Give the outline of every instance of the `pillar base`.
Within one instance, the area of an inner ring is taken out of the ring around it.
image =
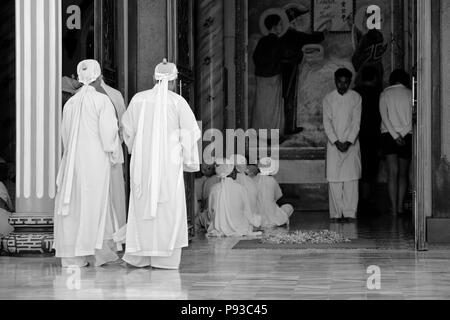
[[[2,238],[1,245],[3,253],[9,256],[18,256],[41,255],[48,255],[50,256],[54,254],[53,248],[53,232],[14,232]]]
[[[9,256],[21,256],[46,255],[50,256],[54,254],[54,250],[52,249],[54,240],[53,229],[53,217],[48,215],[13,214],[9,219],[9,223],[15,229],[14,232],[6,236],[1,239],[0,248],[3,253]]]

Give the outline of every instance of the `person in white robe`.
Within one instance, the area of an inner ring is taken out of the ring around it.
[[[208,229],[208,237],[232,237],[255,236],[261,235],[261,232],[253,232],[254,226],[259,226],[259,221],[256,220],[251,210],[245,188],[235,181],[237,172],[231,159],[226,159],[223,164],[219,164],[216,170],[217,174],[220,178],[221,182],[213,187],[209,200],[209,213],[211,222]]]
[[[198,227],[207,230],[210,223],[208,211],[208,201],[211,190],[214,185],[220,182],[220,178],[216,174],[216,170],[214,160],[209,161],[211,162],[206,162],[202,163],[201,168],[202,174],[203,174],[202,178],[195,181],[196,185],[196,200],[197,205],[196,218],[196,222]]]
[[[201,171],[201,175],[195,179],[194,186],[195,206],[194,204],[195,217],[196,229],[203,228],[204,222],[202,219],[201,215],[203,208],[203,203],[202,194],[204,182],[207,180],[205,173],[209,169],[205,169],[206,165],[202,164],[200,169]]]
[[[126,249],[123,260],[134,267],[152,267],[160,269],[178,269],[181,261],[182,248],[188,247],[188,233],[186,201],[183,171],[190,172],[198,172],[200,168],[198,141],[202,136],[193,112],[184,98],[174,92],[178,75],[176,66],[164,59],[155,69],[154,77],[156,84],[153,89],[136,94],[133,98],[122,119],[124,141],[132,155],[130,168],[131,186],[128,220],[125,232],[121,231],[116,235],[116,239],[126,238]]]
[[[260,172],[258,166],[259,165],[254,164],[255,165],[251,164],[247,165],[247,172],[248,178],[249,176],[252,180],[256,180],[255,179]]]
[[[359,181],[361,178],[362,170],[359,136],[362,107],[362,98],[356,91],[349,90],[353,75],[351,71],[347,69],[340,69],[335,72],[336,89],[325,97],[323,103],[323,119],[325,132],[328,139],[327,154],[327,179],[329,183],[330,213],[331,220],[352,220],[356,219],[359,193],[358,189]]]
[[[118,152],[120,143],[116,116],[114,106],[106,95],[99,93],[101,69],[99,63],[94,60],[86,60],[79,63],[77,70],[79,79],[83,86],[67,103],[64,108],[61,132],[64,152],[57,178],[57,195],[55,201],[54,224],[54,247],[57,257],[61,258],[62,267],[76,266],[81,267],[89,266],[88,257],[95,255],[95,265],[99,266],[119,259],[115,252],[117,248],[112,244],[113,235],[118,229],[118,225],[112,212],[110,197],[110,188],[111,166],[121,165],[122,158]]]
[[[232,157],[234,158],[237,174],[236,181],[243,186],[246,190],[248,202],[253,215],[254,215],[257,222],[255,226],[259,227],[261,223],[261,216],[259,213],[257,206],[257,202],[258,192],[255,180],[248,176],[247,160],[244,155],[237,154]]]
[[[126,205],[125,182],[124,171],[124,165],[112,166],[111,175],[111,195],[112,207],[114,214],[117,218],[120,229],[126,224],[126,214],[127,210]],[[121,92],[107,85],[104,81],[102,76],[101,87],[114,105],[118,119],[120,142],[121,155],[124,157],[124,152],[123,139],[121,133],[122,132],[121,121],[123,115],[126,111],[126,104]]]
[[[261,216],[261,228],[270,228],[279,227],[285,225],[289,226],[289,220],[294,211],[293,205],[287,204],[280,207],[276,202],[281,199],[283,195],[282,191],[277,181],[273,176],[278,172],[277,160],[269,158],[264,158],[259,161],[258,167],[259,169],[259,174],[254,178],[256,183],[258,193],[257,204],[258,211]]]
[[[2,181],[0,181],[0,238],[9,234],[14,231],[14,229],[9,223],[9,219],[13,210],[13,205],[10,196],[6,187]]]

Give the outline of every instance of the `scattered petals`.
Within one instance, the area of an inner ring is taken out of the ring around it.
[[[279,244],[326,244],[349,243],[352,241],[335,232],[327,230],[321,231],[309,231],[305,232],[301,231],[297,231],[292,233],[280,232],[273,232],[269,233],[262,238],[262,243]]]

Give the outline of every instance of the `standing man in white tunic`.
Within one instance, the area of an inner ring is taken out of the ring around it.
[[[178,74],[176,66],[165,60],[156,67],[154,78],[157,83],[153,89],[139,93],[133,98],[122,120],[124,139],[128,149],[132,154],[130,171],[131,181],[131,191],[128,222],[126,233],[126,252],[122,260],[136,267],[150,266],[162,269],[179,269],[182,249],[188,246],[188,233],[186,203],[183,172],[198,172],[200,167],[197,143],[201,137],[201,133],[192,110],[184,98],[173,92]]]
[[[330,214],[331,220],[348,221],[356,219],[359,192],[358,189],[361,176],[361,158],[359,141],[360,121],[361,123],[362,97],[356,92],[349,89],[353,76],[352,72],[344,68],[336,71],[335,75],[336,89],[325,97],[323,104],[323,119],[325,132],[328,138],[327,157],[327,179],[329,183]]]
[[[115,165],[121,165],[122,158],[118,152],[120,148],[117,120],[114,107],[110,100],[105,94],[99,93],[101,70],[97,60],[84,60],[77,67],[79,80],[84,86],[65,104],[61,131],[64,153],[57,180],[57,194],[55,202],[54,234],[55,238],[54,247],[56,251],[56,257],[62,258],[62,267],[75,266],[84,267],[88,265],[87,257],[95,255],[96,261],[96,266],[118,260],[118,256],[113,252],[112,241],[112,234],[117,231],[114,216],[111,209],[110,194],[110,187],[111,167]]]

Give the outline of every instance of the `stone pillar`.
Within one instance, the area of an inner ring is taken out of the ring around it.
[[[195,4],[197,20],[197,29],[196,40],[197,54],[196,58],[197,72],[197,101],[200,105],[204,130],[213,128],[223,131],[225,122],[224,97],[224,0],[197,0]]]
[[[61,113],[61,5],[61,0],[16,0],[16,125],[17,129],[16,144],[16,211],[10,219],[10,224],[15,228],[14,232],[2,240],[3,250],[12,255],[35,254],[50,254],[53,243],[53,213],[56,190],[55,184],[61,151],[59,128]]]

